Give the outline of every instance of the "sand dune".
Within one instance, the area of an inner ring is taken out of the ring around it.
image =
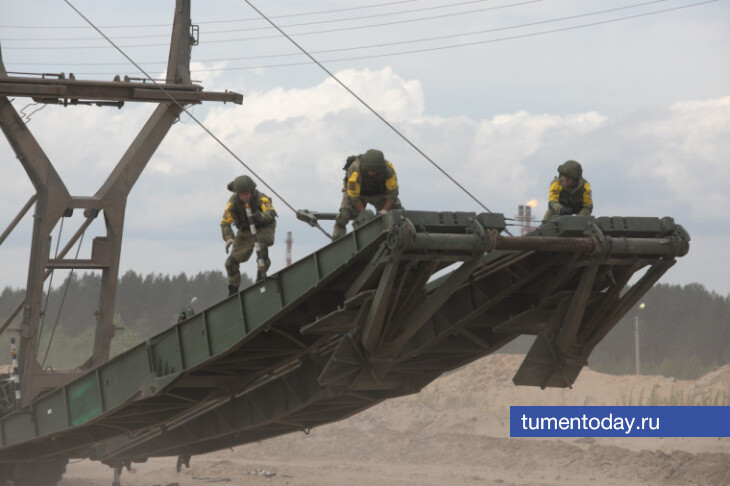
[[[509,438],[509,405],[576,405],[701,404],[730,398],[730,366],[726,366],[693,381],[681,381],[655,376],[612,376],[584,370],[572,389],[542,389],[513,386],[511,379],[522,358],[516,355],[493,355],[440,378],[416,395],[390,400],[349,419],[312,430],[309,435],[295,434],[192,458],[190,469],[175,472],[175,458],[152,459],[122,474],[122,484],[131,486],[224,484],[233,485],[478,485],[730,485],[730,438],[665,438],[527,439]],[[70,464],[61,486],[111,485],[112,470],[90,460]]]

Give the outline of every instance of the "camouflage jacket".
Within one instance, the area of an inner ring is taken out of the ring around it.
[[[563,207],[567,207],[571,210],[570,214],[589,215],[592,213],[593,207],[592,193],[590,185],[585,179],[581,178],[576,187],[570,189],[564,187],[557,176],[551,183],[549,191],[549,207],[555,214],[560,214]]]
[[[384,173],[378,173],[374,176],[371,176],[361,170],[361,160],[358,158],[349,165],[344,181],[343,193],[344,191],[354,205],[359,201],[361,196],[375,196],[382,195],[396,203],[399,192],[397,179],[395,171],[391,163],[386,160],[387,167]]]
[[[229,200],[224,211],[221,222],[222,236],[225,241],[234,238],[234,232],[231,226],[232,224],[236,226],[240,232],[250,232],[249,222],[247,217],[245,203],[241,201],[236,193]],[[254,189],[251,200],[251,211],[253,215],[261,211],[261,220],[254,219],[254,225],[257,229],[262,227],[276,224],[276,212],[269,197]]]

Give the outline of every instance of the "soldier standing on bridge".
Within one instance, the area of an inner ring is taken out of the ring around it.
[[[394,209],[403,209],[398,198],[399,190],[395,171],[391,163],[385,159],[383,154],[380,150],[370,149],[364,154],[348,157],[344,169],[346,173],[344,180],[343,195],[340,210],[335,222],[333,233],[333,240],[340,238],[346,234],[346,226],[349,221],[354,218],[365,209],[366,204],[372,204],[380,215]]]
[[[546,221],[550,218],[557,215],[591,215],[593,208],[592,191],[589,183],[582,176],[582,169],[581,164],[573,160],[569,160],[558,167],[558,176],[552,182],[550,186],[549,193],[548,209],[543,219]]]
[[[251,257],[254,247],[254,241],[246,211],[246,202],[250,206],[253,222],[264,262],[264,273],[270,266],[271,262],[268,256],[268,247],[274,244],[276,221],[277,215],[270,198],[256,189],[256,183],[248,176],[238,176],[226,188],[234,193],[228,201],[221,223],[222,235],[226,245],[226,250],[231,247],[231,252],[225,262],[225,266],[228,278],[229,296],[238,291],[241,280],[239,269],[240,263],[246,262]],[[239,229],[235,236],[231,223]],[[258,272],[257,281],[263,276]]]

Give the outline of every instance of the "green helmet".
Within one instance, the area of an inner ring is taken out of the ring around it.
[[[558,171],[559,175],[568,177],[575,180],[579,180],[582,176],[582,168],[581,164],[573,160],[569,160],[562,164],[558,167]]]
[[[253,191],[256,187],[256,183],[251,177],[244,175],[236,178],[228,184],[227,188],[231,191],[237,193],[243,193],[249,191]]]
[[[362,156],[361,161],[361,167],[364,172],[385,172],[386,164],[383,153],[379,150],[374,149],[370,149]]]

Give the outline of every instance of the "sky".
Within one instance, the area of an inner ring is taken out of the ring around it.
[[[258,2],[253,2],[357,94],[492,210],[513,217],[519,205],[536,198],[538,217],[545,211],[548,185],[565,159],[579,160],[593,189],[596,216],[671,216],[691,233],[691,250],[661,280],[679,285],[698,282],[722,295],[730,295],[730,195],[730,62],[730,5],[724,0],[699,4],[700,0],[625,1],[579,0],[418,0],[367,2],[363,0]],[[402,202],[407,209],[482,211],[469,197],[256,14],[243,0],[192,1],[192,19],[200,27],[199,44],[192,49],[192,78],[210,91],[232,90],[244,94],[243,105],[209,103],[189,109],[257,174],[258,188],[272,197],[279,216],[276,244],[270,250],[273,272],[285,266],[285,233],[292,231],[295,261],[328,243],[319,231],[297,221],[285,202],[297,209],[337,211],[346,156],[379,147],[397,170]],[[181,115],[129,195],[121,265],[122,272],[177,274],[222,269],[226,256],[218,222],[230,194],[225,185],[238,175],[249,173],[186,114]],[[74,73],[77,79],[111,80],[115,74],[144,77],[62,1],[0,2],[0,45],[8,72]],[[130,103],[121,108],[34,106],[31,99],[13,101],[74,196],[93,196],[155,107]],[[165,70],[173,0],[116,3],[76,0],[71,2],[153,77]],[[35,191],[6,140],[0,139],[0,231],[6,227]],[[32,222],[29,214],[0,248],[0,287],[25,287]],[[89,257],[92,237],[105,235],[99,221],[85,235],[79,257]],[[62,246],[81,223],[80,213],[65,221],[60,238]],[[250,275],[256,267],[252,259],[242,267]]]

